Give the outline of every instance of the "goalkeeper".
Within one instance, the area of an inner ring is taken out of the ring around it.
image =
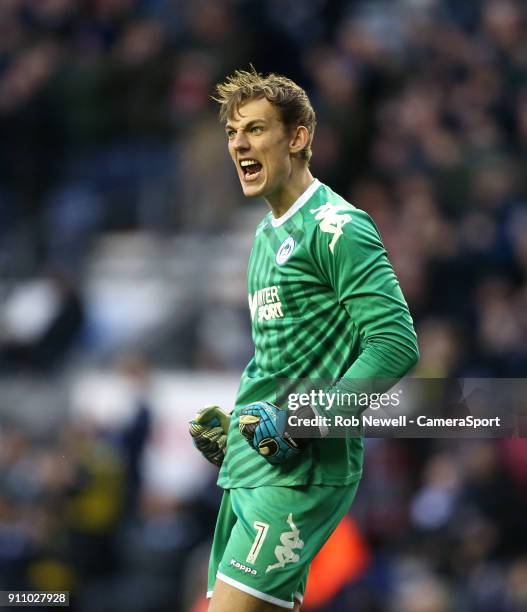
[[[354,498],[362,472],[363,444],[361,437],[330,439],[315,420],[308,437],[299,438],[288,424],[288,410],[276,396],[278,379],[324,379],[336,381],[335,392],[355,391],[353,380],[399,379],[417,362],[418,352],[412,319],[378,232],[372,220],[312,176],[309,167],[316,116],[305,92],[291,80],[275,75],[262,76],[253,70],[235,73],[217,88],[216,100],[220,103],[220,117],[225,126],[229,152],[246,197],[263,197],[271,210],[257,227],[248,267],[248,297],[255,353],[243,372],[233,412],[228,416],[215,406],[204,409],[190,425],[194,441],[203,454],[220,468],[218,483],[224,490],[209,565],[209,612],[254,612],[300,608],[311,561],[348,510]],[[304,416],[316,416],[310,407],[304,407]]]

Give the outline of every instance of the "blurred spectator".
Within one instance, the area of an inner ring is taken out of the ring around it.
[[[121,357],[117,363],[117,367],[121,374],[128,379],[131,388],[134,405],[130,417],[124,427],[117,435],[117,442],[124,459],[125,478],[124,511],[132,519],[136,517],[139,504],[143,481],[142,472],[142,462],[145,449],[151,430],[152,411],[149,402],[149,366],[144,357],[138,354],[129,354]]]
[[[20,285],[12,293],[2,312],[2,338],[0,342],[0,364],[5,368],[13,370],[27,368],[39,372],[51,370],[62,363],[71,347],[78,338],[84,322],[84,309],[81,297],[65,270],[57,269],[48,269],[45,277],[38,280]]]
[[[430,576],[410,581],[401,585],[392,605],[389,612],[449,612],[450,608],[450,599],[448,590],[442,582]]]

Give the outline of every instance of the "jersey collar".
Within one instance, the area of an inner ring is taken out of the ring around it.
[[[271,222],[272,226],[276,228],[282,225],[296,213],[311,197],[321,184],[318,179],[314,179],[312,183],[309,186],[299,197],[287,211],[281,216],[277,218],[272,217]]]

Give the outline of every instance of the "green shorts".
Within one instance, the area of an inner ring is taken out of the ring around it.
[[[258,598],[282,607],[292,609],[296,599],[302,602],[311,561],[337,526],[352,504],[358,486],[356,482],[345,486],[324,486],[318,485],[291,487],[265,486],[254,488],[240,488],[225,490],[217,521],[209,566],[207,597],[211,596],[217,577],[228,584]]]

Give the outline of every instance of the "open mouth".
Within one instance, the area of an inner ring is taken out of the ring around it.
[[[259,176],[262,169],[262,165],[256,160],[251,159],[241,160],[240,165],[242,170],[243,176],[245,181],[250,182],[257,180]]]

